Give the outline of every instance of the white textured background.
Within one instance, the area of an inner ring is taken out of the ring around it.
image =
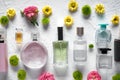
[[[101,23],[108,23],[109,25],[108,29],[110,29],[112,33],[112,42],[110,47],[112,48],[111,54],[113,55],[113,43],[114,39],[118,37],[119,26],[112,26],[110,20],[112,16],[112,15],[116,14],[120,15],[120,0],[77,0],[78,4],[79,2],[79,7],[78,11],[74,13],[70,13],[68,10],[68,7],[67,7],[69,0],[0,0],[0,16],[2,15],[6,15],[6,9],[12,7],[16,9],[17,14],[14,20],[10,21],[8,28],[7,29],[6,28],[7,32],[8,52],[9,56],[13,54],[15,54],[19,55],[21,53],[17,50],[15,42],[15,28],[19,27],[23,28],[23,45],[28,42],[31,41],[31,37],[30,36],[32,31],[36,31],[36,30],[40,32],[40,41],[44,43],[48,50],[49,58],[46,70],[54,74],[55,74],[55,76],[56,80],[73,80],[72,75],[73,71],[77,69],[78,68],[75,68],[73,61],[73,42],[76,38],[75,35],[76,37],[75,31],[76,33],[76,27],[81,26],[85,27],[85,36],[87,40],[88,44],[91,43],[95,43],[95,32],[98,27],[99,29],[98,24]],[[69,48],[68,53],[69,57],[68,58],[69,64],[68,73],[64,76],[59,77],[54,73],[53,62],[53,53],[52,42],[57,40],[57,27],[59,26],[63,26],[64,28],[64,40],[69,41]],[[38,7],[39,9],[39,15],[38,19],[39,25],[38,27],[35,27],[30,24],[29,25],[23,17],[21,17],[20,10],[22,10],[26,7],[32,5],[34,5]],[[93,51],[89,51],[89,48],[88,51],[88,61],[86,65],[82,70],[79,68],[82,72],[84,75],[84,79],[82,80],[84,80],[88,79],[86,77],[89,71],[96,70],[96,55],[97,53],[96,46]],[[48,28],[49,29],[44,29],[44,28],[41,23],[42,15],[42,7],[46,5],[50,5],[52,7],[53,13],[51,17],[50,15],[50,24]],[[14,68],[9,65],[9,69],[8,78],[7,80],[17,80],[17,78],[16,74],[18,69],[23,69],[24,67],[21,61],[19,65],[19,66],[15,68]],[[86,4],[89,4],[92,8],[92,13],[89,19],[84,19],[82,16],[81,11],[81,7]],[[105,6],[105,15],[102,17],[99,16],[95,14],[94,8],[97,3],[103,3]],[[74,19],[74,24],[71,29],[67,29],[64,25],[63,21],[65,16],[68,16],[66,15],[71,15]],[[113,69],[112,69],[110,74],[107,74],[107,75],[108,80],[113,80],[111,78],[111,76],[115,73],[116,73],[120,71],[120,67],[119,63],[117,64],[113,64]],[[33,72],[30,74],[29,72],[26,80],[37,80],[35,77],[37,76],[37,72]],[[107,80],[107,79],[101,79],[103,80]]]

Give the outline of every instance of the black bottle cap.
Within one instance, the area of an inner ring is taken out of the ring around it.
[[[63,27],[59,27],[57,28],[58,30],[58,40],[63,40]]]
[[[0,36],[0,43],[4,43],[4,40],[1,34]]]
[[[100,48],[101,53],[103,54],[107,54],[108,51],[112,51],[111,50],[110,48]]]

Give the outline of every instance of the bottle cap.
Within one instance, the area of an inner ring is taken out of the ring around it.
[[[77,34],[78,36],[82,36],[84,33],[84,28],[82,27],[77,27]]]
[[[58,40],[63,40],[63,27],[59,27],[57,28],[58,30]]]
[[[110,48],[100,48],[101,53],[103,54],[107,54],[108,51],[112,51],[111,50]]]
[[[102,29],[106,29],[106,26],[109,24],[99,24],[101,28]]]
[[[32,37],[33,41],[38,41],[39,35],[39,33],[32,33]]]

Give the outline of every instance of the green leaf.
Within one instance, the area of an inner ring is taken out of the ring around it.
[[[22,10],[20,10],[21,16],[24,17],[24,14]]]

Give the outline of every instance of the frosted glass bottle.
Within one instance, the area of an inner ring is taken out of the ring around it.
[[[100,48],[107,48],[109,44],[111,41],[111,31],[106,29],[106,26],[109,24],[100,24],[100,29],[97,30],[95,35],[96,43],[97,47]]]
[[[59,74],[57,75],[64,75],[66,72],[68,65],[68,42],[63,40],[63,27],[58,27],[58,41],[54,41],[53,44],[53,52],[54,50],[53,57],[53,62],[55,71]]]
[[[83,36],[84,32],[84,28],[82,27],[77,27],[77,33],[78,39],[74,41],[74,46],[73,53],[73,57],[75,64],[80,65],[85,64],[85,63],[87,60],[87,42]]]

